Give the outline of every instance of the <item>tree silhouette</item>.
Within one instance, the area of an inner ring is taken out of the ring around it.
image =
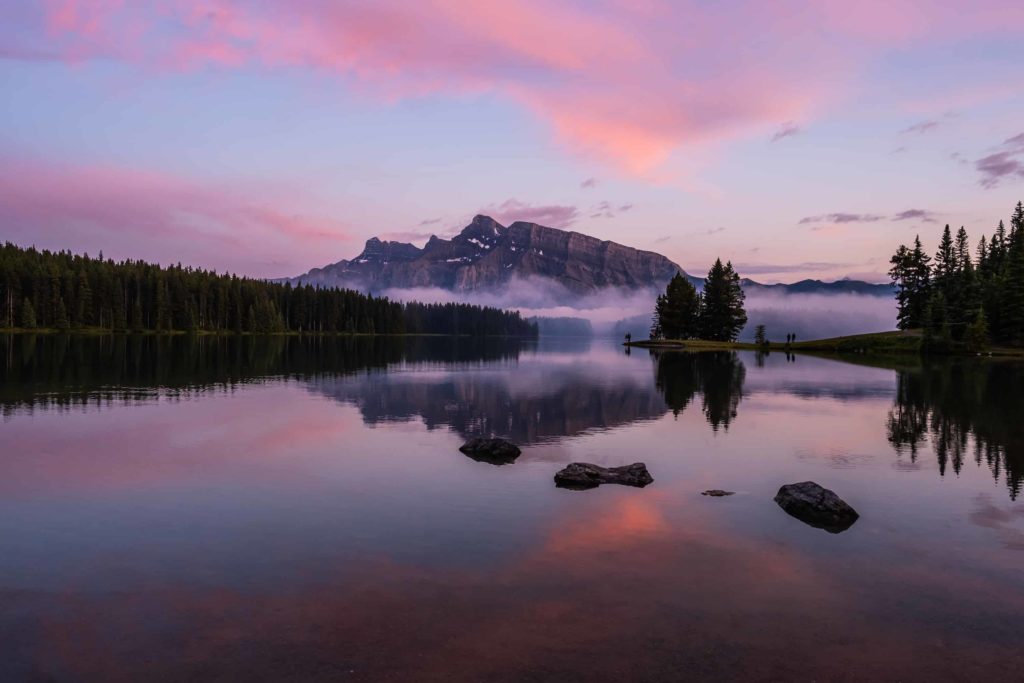
[[[49,329],[98,328],[109,331],[170,331],[257,333],[302,332],[365,334],[443,334],[489,336],[537,336],[537,326],[513,312],[467,304],[438,304],[402,303],[347,290],[275,283],[179,266],[162,267],[137,261],[120,261],[24,248],[8,243],[0,247],[0,301],[6,302],[6,326]],[[19,311],[14,311],[16,301],[22,301]]]
[[[740,284],[740,280],[730,261],[724,267],[720,259],[716,259],[705,280],[700,317],[700,325],[703,338],[718,341],[734,341],[747,322],[747,317],[743,306],[745,297]]]
[[[657,297],[655,312],[656,326],[662,336],[671,339],[685,339],[697,336],[700,316],[700,300],[695,287],[678,271],[668,284],[665,293]]]

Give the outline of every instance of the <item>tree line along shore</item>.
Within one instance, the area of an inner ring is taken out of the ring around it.
[[[27,248],[8,243],[0,247],[0,327],[8,330],[34,332],[39,331],[274,334],[289,333],[376,334],[424,334],[537,337],[537,325],[523,318],[518,312],[460,303],[405,303],[348,290],[295,286],[175,265],[167,267],[136,261],[124,261]]]

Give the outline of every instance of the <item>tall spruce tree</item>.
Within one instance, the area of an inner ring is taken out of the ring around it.
[[[955,286],[955,276],[958,271],[957,253],[950,229],[950,225],[946,224],[934,260],[933,281],[947,299]]]
[[[35,310],[29,298],[26,297],[23,302],[20,318],[21,323],[21,327],[28,329],[34,329],[37,325],[37,320]]]
[[[1005,279],[1002,314],[1003,333],[1007,341],[1016,345],[1024,345],[1024,205],[1019,201],[1011,218],[1011,227],[1008,239],[1009,244],[1006,253]]]
[[[898,329],[914,329],[924,327],[929,302],[931,278],[929,263],[930,259],[924,251],[919,237],[915,237],[914,249],[901,245],[890,261],[892,267],[889,272],[896,290],[898,309]]]
[[[982,304],[982,295],[979,284],[976,267],[972,259],[969,238],[963,226],[958,231],[955,244],[957,264],[957,272],[955,277],[954,298],[950,304],[955,311],[952,330],[955,339],[963,339],[969,326],[975,322]]]
[[[915,236],[914,247],[911,253],[909,274],[911,287],[911,315],[912,327],[920,327],[924,325],[925,317],[931,285],[931,277],[930,258],[924,250],[919,236]]]
[[[681,273],[677,273],[668,284],[665,293],[658,297],[656,304],[656,326],[661,336],[672,339],[680,339],[693,338],[699,334],[698,324],[700,312],[700,298],[695,288]]]
[[[705,279],[700,318],[702,336],[706,339],[720,341],[734,341],[748,321],[744,307],[745,296],[740,285],[740,279],[730,262],[723,266],[721,259],[717,259]]]

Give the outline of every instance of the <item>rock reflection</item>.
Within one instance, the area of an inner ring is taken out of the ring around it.
[[[914,464],[925,443],[929,443],[937,459],[940,474],[945,475],[950,468],[958,475],[968,459],[987,467],[996,480],[1004,479],[1012,500],[1019,496],[1024,475],[1024,364],[1007,361],[962,359],[930,362],[919,368],[899,370],[896,399],[887,419],[888,440],[900,452],[907,452]]]

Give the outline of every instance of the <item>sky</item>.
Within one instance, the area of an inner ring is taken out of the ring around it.
[[[884,282],[889,254],[917,234],[933,250],[943,224],[964,225],[975,241],[1024,198],[1024,4],[1016,0],[726,1],[361,0],[0,0],[0,239],[47,248],[190,265],[262,277],[290,276],[357,254],[371,235],[423,244],[430,235],[451,236],[481,212],[507,222],[529,220],[663,253],[690,272],[703,275],[716,257],[733,261],[741,275],[766,282],[852,277]]]

